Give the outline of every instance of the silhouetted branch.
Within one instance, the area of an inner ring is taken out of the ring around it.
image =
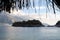
[[[31,7],[32,4],[33,6],[34,9],[35,7],[35,13],[36,11],[35,5],[36,7],[35,2],[35,0],[33,0],[33,5],[32,3],[31,5],[31,0],[4,0],[0,0],[0,11],[3,10],[4,10],[10,13],[10,9],[12,8],[13,9],[15,8],[13,7],[17,5],[16,2],[17,1],[18,1],[18,7],[21,9],[25,7],[26,7],[28,10],[30,6]],[[60,1],[58,0],[44,0],[46,1],[46,5],[48,9],[48,10],[52,10],[50,9],[49,8],[49,3],[53,4],[52,5],[52,9],[53,8],[54,14],[56,14],[56,10],[55,7],[56,9],[55,4],[60,10]],[[40,4],[39,2],[39,8],[40,6],[41,1],[39,0]],[[50,6],[51,6],[51,5],[50,4]],[[14,5],[14,4],[15,4],[15,5]]]

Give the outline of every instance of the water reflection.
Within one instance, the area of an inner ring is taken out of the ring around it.
[[[26,27],[25,28],[21,27],[13,27],[5,25],[0,25],[0,40],[60,40],[60,28],[54,27],[48,27],[50,28],[46,27],[34,27],[30,28]]]

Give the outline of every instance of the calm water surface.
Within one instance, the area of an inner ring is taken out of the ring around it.
[[[0,24],[0,40],[60,40],[60,28],[56,27],[13,27],[8,25],[4,25]]]

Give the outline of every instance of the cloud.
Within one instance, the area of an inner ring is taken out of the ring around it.
[[[10,20],[10,15],[6,12],[1,12],[0,15],[0,23],[7,23],[11,24],[12,22],[11,18]]]
[[[47,19],[46,17],[46,13],[40,13],[42,14],[35,13],[31,13],[27,14],[22,11],[23,10],[17,10],[19,11],[14,11],[14,12],[10,14],[14,17],[15,21],[21,21],[25,20],[25,21],[29,20],[33,20],[34,19],[39,20],[43,23],[46,23],[52,25],[56,24],[57,21],[60,20],[60,16],[57,14],[55,18],[55,14],[51,13],[48,13],[47,15]]]

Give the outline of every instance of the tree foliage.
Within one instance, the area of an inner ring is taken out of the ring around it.
[[[12,6],[12,2],[13,3],[15,2],[12,0],[0,0],[0,10],[4,10],[10,13],[10,10]]]
[[[16,2],[17,1],[18,1],[18,5],[19,9],[21,9],[25,7],[28,9],[31,5],[31,1],[30,0],[0,0],[0,11],[4,10],[5,11],[9,12],[10,14],[10,9],[12,8],[13,10],[14,6],[16,6]],[[53,1],[49,0],[46,0],[47,6],[47,8],[49,4],[47,3],[50,2],[51,2],[53,10],[54,10],[54,14],[55,12],[55,3],[56,5],[60,10],[60,1],[58,0],[51,0]],[[33,5],[34,9],[35,7],[34,1],[36,0],[33,0]],[[39,4],[41,3],[37,4],[40,6]],[[40,3],[40,0],[39,1]],[[15,5],[14,5],[14,4],[15,4]]]

